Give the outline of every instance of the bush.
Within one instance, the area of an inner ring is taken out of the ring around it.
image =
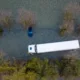
[[[62,27],[60,30],[60,35],[63,36],[66,34],[67,30],[67,28],[66,27]]]
[[[1,72],[4,71],[2,72],[7,71],[11,71],[15,70],[15,72],[13,74],[9,75],[6,76],[6,75],[3,76],[4,80],[57,80],[59,77],[59,75],[65,79],[63,80],[74,80],[75,78],[80,76],[80,60],[72,57],[63,57],[59,60],[54,60],[56,61],[52,63],[52,61],[47,60],[49,59],[44,59],[42,60],[38,58],[33,58],[27,61],[26,65],[20,69],[19,70],[18,72],[14,67],[7,67],[3,68],[5,67],[0,67],[1,71],[0,69]]]

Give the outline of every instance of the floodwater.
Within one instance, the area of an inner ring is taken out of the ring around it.
[[[4,52],[7,56],[12,57],[20,58],[21,59],[25,59],[23,58],[28,59],[30,57],[36,56],[43,57],[54,58],[62,56],[65,53],[63,52],[58,52],[42,54],[36,54],[32,56],[26,53],[28,53],[27,47],[28,49],[28,45],[33,44],[44,43],[49,42],[53,42],[62,41],[66,40],[79,39],[79,36],[78,38],[72,35],[71,37],[71,35],[62,37],[59,36],[58,31],[60,25],[62,21],[62,16],[63,10],[65,6],[66,5],[70,2],[72,1],[73,2],[79,2],[79,0],[0,0],[0,9],[11,10],[13,12],[14,18],[16,18],[17,12],[17,10],[21,8],[26,8],[24,9],[30,10],[34,12],[36,16],[37,24],[34,28],[33,33],[34,31],[34,34],[32,38],[29,38],[27,34],[27,30],[23,31],[20,27],[20,25],[16,24],[15,24],[13,29],[10,32],[6,30],[5,31],[2,37],[0,37],[0,50]]]

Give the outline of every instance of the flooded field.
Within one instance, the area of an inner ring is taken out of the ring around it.
[[[77,37],[76,37],[72,35],[73,36],[68,36],[60,37],[58,33],[59,26],[60,26],[62,22],[63,12],[64,9],[66,5],[70,2],[75,2],[79,3],[79,0],[0,0],[0,9],[3,10],[11,10],[13,12],[14,18],[16,18],[17,12],[17,10],[21,8],[25,8],[26,9],[34,12],[36,16],[36,20],[37,22],[35,28],[33,30],[34,34],[32,38],[29,38],[27,34],[27,30],[23,31],[24,30],[18,27],[21,25],[15,24],[13,29],[9,32],[10,31],[5,30],[2,37],[0,37],[0,50],[4,52],[7,55],[13,57],[22,58],[26,57],[24,58],[29,58],[30,56],[31,55],[27,54],[27,48],[29,44],[34,44],[50,42],[54,42],[68,40],[77,39]],[[58,52],[54,53],[46,54],[37,55],[35,56],[47,57],[51,58],[53,56],[54,58],[60,56],[62,53],[62,55],[65,54],[61,52],[61,54]],[[79,16],[78,18],[80,19]],[[79,40],[79,37],[78,38]]]

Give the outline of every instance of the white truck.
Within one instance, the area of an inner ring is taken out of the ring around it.
[[[67,41],[57,42],[49,43],[37,44],[33,44],[28,46],[28,53],[32,54],[37,53],[42,53],[51,52],[58,51],[69,50],[78,49],[79,47],[79,41],[77,40],[70,40],[72,41]]]

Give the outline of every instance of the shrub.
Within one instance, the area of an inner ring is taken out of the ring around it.
[[[63,26],[60,30],[60,35],[63,36],[67,33],[67,27]]]

